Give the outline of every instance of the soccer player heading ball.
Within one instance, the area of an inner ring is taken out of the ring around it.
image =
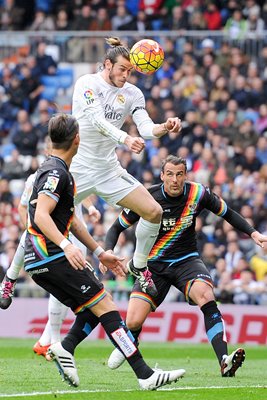
[[[159,230],[162,212],[162,208],[144,187],[120,165],[115,149],[118,144],[124,145],[133,152],[139,154],[145,147],[145,139],[158,138],[170,132],[181,132],[181,120],[177,117],[171,117],[160,124],[153,123],[146,110],[144,96],[140,89],[127,81],[133,68],[130,59],[130,51],[121,42],[118,38],[110,38],[106,40],[109,47],[104,58],[102,69],[98,73],[85,75],[79,78],[75,84],[73,98],[73,114],[79,123],[81,139],[77,154],[73,159],[70,169],[74,177],[77,187],[77,194],[76,199],[78,204],[91,193],[101,196],[107,203],[113,206],[119,206],[133,210],[141,217],[136,230],[137,243],[133,259],[128,266],[129,272],[139,280],[143,292],[152,295],[156,295],[156,289],[147,266],[147,258],[157,236]],[[142,137],[134,137],[129,135],[121,129],[128,115],[132,117],[133,121]]]

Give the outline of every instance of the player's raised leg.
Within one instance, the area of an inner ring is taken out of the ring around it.
[[[162,208],[153,198],[150,194],[144,187],[140,185],[119,202],[119,205],[132,210],[137,213],[141,217],[137,225],[136,232],[136,246],[133,258],[128,264],[128,270],[133,276],[137,278],[143,291],[144,292],[152,296],[157,296],[157,290],[152,279],[150,271],[147,268],[147,260],[150,252],[157,237],[159,231],[162,213]]]

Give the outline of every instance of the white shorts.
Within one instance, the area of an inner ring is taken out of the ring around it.
[[[77,189],[77,194],[75,198],[75,203],[78,204],[87,197],[92,194],[98,195],[100,197],[113,207],[116,207],[118,202],[119,202],[130,193],[142,184],[137,180],[124,169],[122,167],[118,167],[114,170],[99,174],[95,173],[83,166],[82,171],[76,169],[71,171],[75,181]]]

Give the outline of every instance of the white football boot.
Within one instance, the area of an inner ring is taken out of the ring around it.
[[[155,390],[160,387],[173,382],[176,382],[178,379],[183,377],[186,371],[183,369],[168,371],[160,370],[156,369],[152,375],[149,378],[145,379],[138,379],[140,387],[143,390]]]
[[[79,383],[79,378],[78,376],[74,358],[71,353],[70,353],[63,348],[60,342],[58,342],[51,345],[47,351],[47,355],[53,360],[55,361],[60,374],[61,374],[63,380],[68,382],[72,386],[78,387]]]
[[[108,367],[111,369],[116,369],[120,367],[124,362],[126,359],[122,352],[119,349],[115,348],[112,352],[108,360]]]
[[[245,350],[241,348],[238,348],[238,349],[234,351],[229,355],[225,355],[222,360],[221,365],[221,373],[222,377],[234,377],[235,375],[236,370],[240,367],[241,367],[245,359]]]

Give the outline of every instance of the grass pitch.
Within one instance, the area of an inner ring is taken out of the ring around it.
[[[43,357],[37,356],[32,352],[33,340],[13,339],[0,339],[0,399],[39,400],[59,399],[63,400],[83,400],[87,399],[98,400],[106,399],[111,400],[119,399],[136,400],[172,400],[180,399],[193,400],[231,400],[267,400],[267,346],[245,346],[246,354],[246,360],[242,368],[237,371],[235,378],[221,378],[219,366],[211,347],[207,344],[195,345],[184,345],[172,343],[142,343],[140,348],[148,364],[153,367],[158,363],[160,368],[167,369],[183,368],[187,370],[185,377],[174,384],[165,386],[157,391],[149,392],[140,391],[137,380],[126,362],[119,370],[111,371],[107,366],[107,359],[113,347],[108,341],[86,341],[77,348],[75,356],[81,384],[78,388],[69,387],[66,383],[62,382],[54,363],[45,361]],[[229,351],[234,350],[231,345]]]

